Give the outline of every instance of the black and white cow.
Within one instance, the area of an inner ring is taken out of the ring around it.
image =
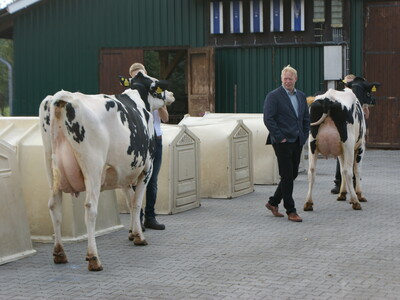
[[[60,91],[52,96],[47,96],[40,105],[39,115],[42,128],[41,130],[45,153],[46,168],[51,191],[51,195],[48,204],[55,234],[54,254],[54,263],[68,263],[61,238],[62,192],[75,194],[86,191],[85,208],[85,219],[88,237],[87,259],[89,271],[101,271],[102,267],[98,254],[95,238],[95,228],[99,195],[102,190],[121,188],[130,202],[131,218],[129,239],[137,245],[147,245],[140,224],[140,210],[147,184],[152,172],[152,162],[154,150],[154,129],[151,111],[170,104],[175,100],[172,93],[161,89],[161,82],[140,72],[131,82],[132,89],[128,89],[119,95],[90,95]]]
[[[311,128],[309,138],[309,168],[308,173],[309,187],[304,208],[305,211],[313,211],[312,189],[315,179],[316,164],[319,153],[326,157],[338,157],[340,162],[342,181],[338,200],[346,200],[347,190],[350,194],[350,202],[355,210],[361,210],[360,201],[363,202],[367,201],[362,192],[360,179],[361,173],[361,164],[365,149],[365,141],[366,125],[362,106],[358,98],[366,105],[374,105],[374,100],[371,96],[371,90],[380,84],[376,83],[368,83],[364,79],[358,77],[347,86],[351,88],[345,88],[343,92],[331,89],[324,94],[317,96],[310,106],[310,112]],[[355,189],[352,182],[353,171],[355,178]]]

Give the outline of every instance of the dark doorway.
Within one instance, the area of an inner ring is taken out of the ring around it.
[[[148,74],[156,78],[168,80],[169,84],[168,89],[174,93],[175,101],[168,109],[169,113],[169,123],[176,124],[180,122],[184,116],[184,115],[188,113],[187,76],[186,67],[187,51],[186,49],[180,50],[144,50],[144,64],[146,67]]]

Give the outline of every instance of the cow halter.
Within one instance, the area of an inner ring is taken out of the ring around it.
[[[166,103],[166,94],[165,90],[162,90],[162,89],[158,87],[156,91],[153,93],[152,94],[153,97],[163,100],[164,104]]]

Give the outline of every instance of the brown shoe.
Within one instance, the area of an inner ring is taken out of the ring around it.
[[[294,212],[289,214],[288,215],[288,220],[296,222],[302,222],[302,218],[296,213]]]
[[[274,216],[279,217],[283,217],[284,215],[280,213],[279,214],[278,207],[274,206],[273,206],[267,202],[265,206],[267,209],[271,211]]]

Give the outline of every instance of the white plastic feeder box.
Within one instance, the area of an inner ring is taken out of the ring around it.
[[[223,123],[230,119],[239,120],[243,120],[243,123],[252,131],[252,151],[254,175],[254,184],[259,185],[274,185],[279,183],[279,173],[277,161],[272,145],[266,145],[267,136],[269,132],[264,124],[263,118],[263,114],[221,113],[206,113],[203,118],[210,119],[219,119]]]
[[[227,120],[225,123],[218,120],[212,120],[201,117],[193,117],[187,116],[181,121],[179,125],[186,125],[200,140],[200,148],[201,198],[234,198],[254,191],[252,146],[252,134],[250,129],[244,124],[242,120]]]
[[[44,149],[40,130],[39,117],[8,117],[6,118],[0,118],[0,138],[14,146],[17,151],[17,158],[20,175],[19,181],[21,184],[22,195],[25,203],[30,229],[31,237],[33,241],[45,242],[53,242],[53,227],[48,207],[48,202],[50,193],[50,189],[47,177],[44,158]],[[84,207],[85,193],[81,193],[77,199],[69,194],[63,193],[62,202],[63,207],[62,228],[61,226],[63,241],[79,241],[87,238],[86,226],[84,219]],[[96,236],[124,228],[120,221],[116,199],[115,191],[111,190],[101,192],[99,200],[98,213],[96,225]]]

